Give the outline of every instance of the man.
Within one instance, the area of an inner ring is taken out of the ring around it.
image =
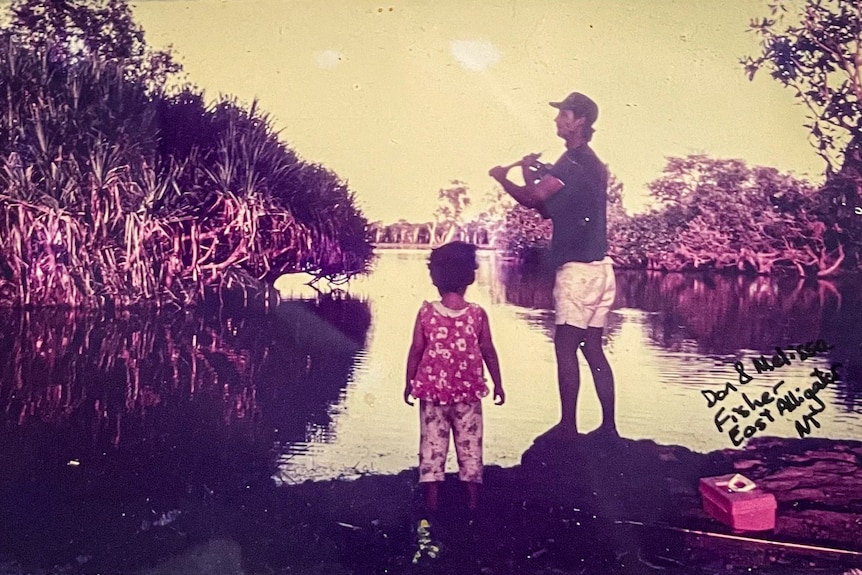
[[[556,329],[554,338],[561,403],[561,422],[547,433],[551,436],[577,437],[577,401],[580,383],[577,352],[580,348],[590,368],[602,408],[603,420],[598,432],[616,437],[614,378],[602,347],[602,334],[615,294],[616,287],[612,261],[607,255],[606,213],[608,172],[604,165],[589,146],[598,112],[597,105],[585,95],[575,92],[560,102],[549,103],[559,110],[555,120],[558,136],[565,141],[566,151],[550,169],[541,169],[537,154],[531,154],[509,167],[496,166],[489,172],[518,203],[537,210],[545,218],[550,218],[554,224],[549,256],[556,271],[554,291]],[[520,164],[525,184],[521,187],[508,179],[508,170]]]

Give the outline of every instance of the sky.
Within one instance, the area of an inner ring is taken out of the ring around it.
[[[743,159],[751,165],[770,166],[819,181],[824,167],[806,137],[804,110],[787,90],[763,72],[749,82],[738,60],[758,52],[758,38],[746,29],[751,19],[767,15],[766,0],[499,0],[416,0],[140,0],[129,2],[152,47],[172,47],[190,82],[203,89],[210,100],[228,94],[249,105],[256,98],[285,143],[307,161],[325,164],[347,182],[370,221],[430,221],[437,204],[437,191],[457,179],[467,183],[477,212],[496,185],[486,174],[493,165],[511,163],[528,153],[541,152],[545,161],[555,161],[564,148],[554,131],[554,109],[547,104],[577,90],[592,97],[600,109],[592,146],[624,186],[624,205],[632,214],[648,207],[647,184],[661,176],[667,157],[694,154]]]

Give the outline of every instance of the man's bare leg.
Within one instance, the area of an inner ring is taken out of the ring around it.
[[[617,435],[615,421],[615,389],[614,378],[611,368],[603,350],[602,340],[603,328],[595,327],[589,327],[586,331],[582,350],[590,368],[599,400],[601,405],[603,418],[600,431]]]
[[[557,365],[558,379],[561,407],[560,431],[573,435],[577,435],[577,402],[580,384],[579,366],[577,357],[578,349],[586,334],[586,330],[565,324],[556,326],[555,339],[554,338]]]

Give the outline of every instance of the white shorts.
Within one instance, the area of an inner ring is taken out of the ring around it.
[[[607,317],[615,298],[616,286],[612,260],[608,256],[600,261],[586,263],[582,262],[569,262],[557,268],[553,293],[555,305],[555,325],[565,324],[584,329],[591,327],[604,327],[607,321]]]

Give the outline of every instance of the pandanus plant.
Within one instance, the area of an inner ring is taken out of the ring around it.
[[[123,62],[85,55],[73,60],[52,60],[50,48],[24,46],[6,36],[0,46],[0,94],[3,98],[0,130],[0,303],[25,306],[44,305],[84,306],[110,302],[121,307],[143,302],[195,303],[211,291],[238,287],[256,292],[283,273],[302,271],[331,278],[365,271],[371,256],[365,221],[346,185],[324,167],[303,162],[279,140],[268,117],[253,105],[247,110],[229,98],[207,106],[202,95],[188,88],[171,96],[126,73]]]

